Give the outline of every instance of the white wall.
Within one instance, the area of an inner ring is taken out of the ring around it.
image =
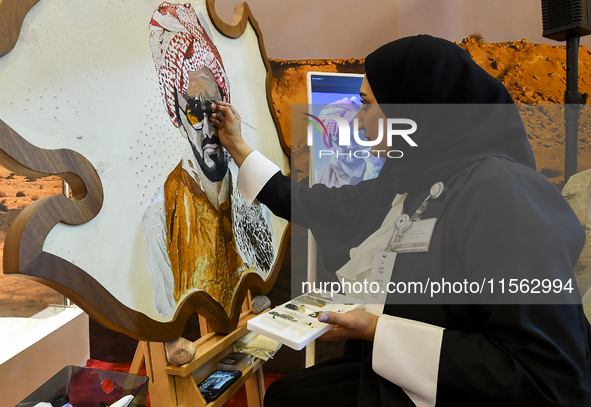
[[[423,33],[458,41],[475,32],[480,32],[487,42],[514,41],[526,38],[532,42],[559,45],[563,44],[542,38],[541,0],[326,0],[246,0],[259,24],[264,36],[266,50],[269,57],[284,59],[364,57],[382,44],[398,38]],[[233,14],[233,8],[240,0],[215,0],[218,13],[225,21],[230,22]],[[582,39],[581,44],[591,46],[591,35]]]
[[[57,315],[48,319],[42,324],[15,339],[12,343],[4,344],[0,350],[0,406],[14,406],[25,398],[67,365],[84,366],[89,357],[89,342],[88,315],[77,308],[69,308]]]

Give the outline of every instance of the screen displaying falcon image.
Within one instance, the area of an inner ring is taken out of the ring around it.
[[[215,127],[210,124],[211,106],[217,101],[231,102],[230,84],[220,55],[212,39],[207,22],[201,21],[191,5],[162,3],[152,16],[149,41],[165,107],[171,121],[185,140],[183,158],[168,176],[145,211],[143,223],[144,237],[148,252],[147,269],[152,281],[155,307],[162,317],[172,317],[179,303],[187,296],[196,291],[204,291],[223,306],[229,315],[236,288],[246,272],[257,272],[265,279],[275,260],[271,220],[268,208],[255,202],[251,206],[246,203],[236,188],[237,167],[220,144]]]

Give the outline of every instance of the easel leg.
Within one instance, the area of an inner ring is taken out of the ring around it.
[[[138,344],[129,372],[131,374],[136,374],[136,375],[140,374],[141,368],[145,361],[146,360],[145,355],[145,350],[146,342],[140,341]]]
[[[263,370],[262,365],[245,383],[246,394],[247,394],[248,407],[262,407],[265,391]]]
[[[175,389],[174,378],[166,373],[166,368],[168,364],[163,343],[157,342],[149,342],[149,347],[151,356],[153,375],[153,384],[150,388],[151,405],[154,407],[166,407],[177,406],[176,392]]]
[[[203,316],[199,315],[199,324],[201,337],[205,336],[206,334],[210,332],[209,329],[209,325],[208,327],[207,321]]]
[[[146,353],[145,349],[146,343],[141,340],[138,344],[133,360],[128,373],[135,375],[139,375],[141,371],[143,365],[146,360]],[[129,376],[126,380],[125,387],[126,388],[133,385],[133,380]]]
[[[173,377],[168,375],[166,371],[167,362],[163,343],[149,342],[140,341],[130,368],[129,373],[134,374],[139,374],[142,366],[145,362],[146,368],[146,375],[150,378],[149,385],[150,400],[153,407],[170,407],[177,406],[177,402],[175,386]]]

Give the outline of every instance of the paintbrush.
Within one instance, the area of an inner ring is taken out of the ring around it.
[[[247,126],[256,131],[258,130],[253,126],[248,123],[242,119],[237,115],[234,115],[235,119],[236,119]],[[213,104],[214,106],[216,102],[206,99],[208,101]],[[218,111],[218,112],[221,116],[221,112]],[[222,116],[222,122],[223,120],[223,114]]]

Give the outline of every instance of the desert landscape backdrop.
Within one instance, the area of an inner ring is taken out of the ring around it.
[[[519,41],[496,43],[485,43],[478,34],[465,38],[459,45],[467,50],[475,61],[490,74],[501,81],[509,91],[516,103],[521,104],[520,108],[537,164],[537,169],[548,177],[556,185],[561,186],[564,176],[564,120],[562,106],[566,84],[566,54],[565,47],[531,43],[525,39]],[[342,59],[340,60],[276,60],[272,62],[274,80],[273,99],[287,143],[291,143],[291,105],[296,104],[302,105],[307,103],[306,82],[306,73],[310,71],[364,73],[364,61],[360,59]],[[579,149],[578,170],[581,171],[591,167],[591,109],[586,106],[582,109],[579,130]],[[584,93],[591,93],[591,53],[587,47],[581,46],[579,53],[579,92]],[[299,178],[308,174],[307,147],[296,141],[291,144]]]
[[[564,121],[562,107],[566,85],[566,53],[564,47],[530,43],[526,40],[498,43],[487,43],[477,34],[464,39],[459,45],[469,52],[473,59],[489,73],[503,82],[520,108],[537,163],[537,169],[558,186],[562,186],[564,167]],[[302,177],[307,174],[306,147],[291,143],[291,104],[307,104],[306,73],[310,71],[364,73],[363,59],[342,59],[337,60],[271,60],[274,79],[272,93],[273,100],[287,144],[292,146],[293,154],[298,157],[296,161],[297,176]],[[61,179],[54,177],[35,180],[20,176],[0,167],[0,261],[2,257],[5,236],[11,223],[26,206],[43,196],[61,193],[62,189]],[[28,317],[40,311],[50,304],[63,302],[61,295],[43,285],[18,277],[3,275],[0,270],[0,316]],[[591,114],[588,107],[583,107],[579,132],[579,171],[591,168]],[[581,93],[591,93],[591,53],[587,47],[581,46],[579,60],[579,87]]]

